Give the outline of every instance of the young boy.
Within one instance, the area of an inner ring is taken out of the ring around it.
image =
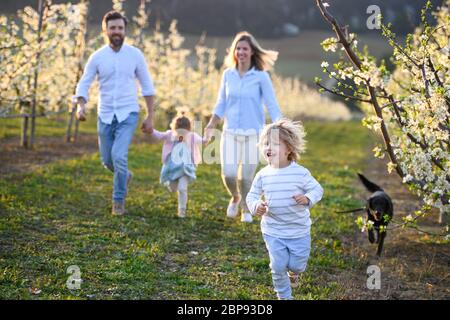
[[[302,126],[287,119],[281,119],[263,128],[260,141],[268,165],[258,172],[254,179],[251,189],[246,198],[247,203],[252,215],[262,216],[261,223],[261,229],[265,243],[269,253],[273,284],[279,299],[293,299],[291,287],[297,287],[299,274],[305,270],[310,252],[311,244],[310,229],[311,223],[309,209],[321,199],[323,194],[323,189],[306,168],[296,163],[300,155],[305,149],[304,130]],[[262,194],[264,197],[264,201],[260,199]]]

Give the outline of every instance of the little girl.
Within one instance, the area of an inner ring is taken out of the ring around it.
[[[186,215],[188,184],[196,178],[196,166],[201,162],[201,155],[199,145],[208,142],[197,134],[191,131],[191,120],[186,116],[183,110],[179,115],[172,120],[171,129],[164,132],[153,130],[152,136],[158,140],[164,141],[162,152],[162,160],[163,164],[160,176],[160,182],[165,185],[173,192],[178,191],[178,217],[184,218]]]
[[[305,149],[304,130],[300,123],[295,123],[285,118],[265,126],[262,132],[260,142],[268,165],[259,171],[253,181],[251,189],[246,198],[247,203],[252,215],[262,216],[261,223],[261,229],[265,243],[269,253],[273,285],[279,299],[293,299],[291,287],[297,287],[299,274],[306,269],[311,247],[310,229],[311,223],[309,210],[322,198],[323,189],[306,168],[296,163],[300,155]],[[260,199],[262,194],[264,197],[264,201]]]

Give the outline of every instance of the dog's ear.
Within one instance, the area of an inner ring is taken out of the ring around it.
[[[389,208],[388,206],[389,213],[391,216],[392,219],[394,212],[393,204],[392,200],[388,197],[387,196],[388,202],[388,204]]]
[[[374,183],[369,180],[363,175],[361,173],[357,173],[360,179],[363,184],[367,189],[368,191],[373,192],[379,191],[383,191],[383,189]]]
[[[367,205],[369,209],[373,210],[374,208],[373,203],[373,199],[374,201],[373,197],[369,197],[367,200]]]

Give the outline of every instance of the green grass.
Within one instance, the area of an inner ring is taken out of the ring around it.
[[[247,225],[224,218],[228,197],[221,181],[219,165],[201,165],[198,170],[198,179],[190,185],[187,219],[176,219],[176,195],[170,193],[158,183],[161,145],[135,144],[130,151],[130,166],[135,175],[127,202],[129,214],[123,217],[110,216],[111,174],[100,165],[98,154],[56,163],[40,170],[21,176],[10,175],[0,181],[0,299],[274,299],[268,257],[260,232],[259,223]],[[350,216],[332,213],[337,209],[358,205],[358,201],[352,198],[355,172],[363,168],[370,137],[357,121],[344,123],[305,123],[308,134],[308,150],[301,162],[309,169],[325,189],[325,197],[312,211],[312,218],[317,220],[312,227],[313,248],[308,268],[302,280],[302,287],[293,292],[296,299],[332,299],[340,296],[341,289],[338,283],[328,280],[328,275],[340,272],[349,272],[359,264],[349,255],[342,240],[355,229]],[[72,265],[80,266],[83,281],[80,290],[66,289],[67,268]],[[41,294],[33,295],[29,291],[31,287],[41,289]]]
[[[60,115],[58,116],[54,116],[47,118],[36,118],[36,133],[37,137],[42,136],[53,137],[57,136],[62,138],[65,134],[67,126],[67,115]],[[0,119],[0,139],[15,137],[20,137],[21,133],[21,127],[22,119]],[[95,116],[90,116],[88,122],[80,124],[79,131],[80,133],[95,134],[96,132],[96,123]],[[31,122],[29,122],[29,126],[31,127]]]

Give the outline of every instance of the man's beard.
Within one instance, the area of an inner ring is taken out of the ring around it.
[[[118,48],[116,47],[121,47],[124,41],[125,36],[115,35],[113,36],[109,36],[109,41],[112,46]]]

